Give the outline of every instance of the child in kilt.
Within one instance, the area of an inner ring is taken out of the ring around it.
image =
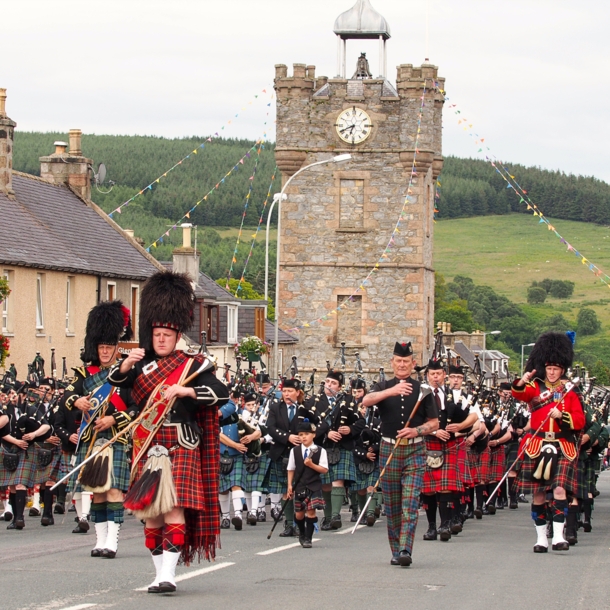
[[[312,538],[315,525],[317,523],[316,510],[323,510],[325,505],[322,493],[322,481],[320,475],[328,472],[328,461],[325,449],[319,448],[313,443],[316,430],[316,425],[305,418],[298,426],[298,435],[302,445],[291,448],[287,470],[288,478],[288,498],[294,499],[295,520],[299,530],[299,542],[303,548],[312,548]]]

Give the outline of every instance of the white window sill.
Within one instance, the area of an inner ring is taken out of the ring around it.
[[[13,332],[3,331],[2,330],[2,334],[6,337],[8,337],[10,338],[15,336]]]
[[[66,337],[74,337],[77,335],[73,332],[66,332]]]
[[[36,335],[36,337],[46,337],[46,334],[43,332],[38,332],[37,330]]]

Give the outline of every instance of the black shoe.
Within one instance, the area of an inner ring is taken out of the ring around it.
[[[7,510],[8,511],[5,511],[3,516],[5,522],[9,522],[12,521],[13,517],[13,513],[12,512]]]
[[[23,518],[16,518],[13,523],[15,524],[15,529],[20,530],[24,529],[25,525],[25,522]]]
[[[68,512],[76,512],[75,504],[74,506],[73,504],[69,507]]]
[[[220,529],[230,529],[230,527],[231,523],[229,518],[227,517],[223,517],[225,518],[222,518]]]
[[[475,515],[474,511],[471,509],[470,509],[465,512],[465,518],[468,519],[474,519]]]
[[[299,538],[300,545],[301,543],[302,548],[312,548],[312,542],[309,538],[305,537]]]
[[[285,526],[284,531],[279,534],[279,537],[294,537],[296,534],[295,528],[291,525],[286,522]]]
[[[324,517],[321,524],[320,529],[323,531],[328,531],[332,529],[330,524],[330,520],[328,517]]]
[[[576,545],[578,542],[577,534],[574,528],[570,528],[566,527],[565,534],[565,538],[571,547],[572,546]]]
[[[87,519],[88,518],[82,518],[77,520],[77,524],[76,528],[71,532],[73,533],[86,533],[89,531],[90,527],[89,523]]]
[[[381,515],[382,511],[382,507],[380,506],[376,506],[376,507],[374,510],[375,517],[378,519]]]
[[[350,522],[355,523],[358,521],[360,513],[358,512],[360,511],[352,511]]]
[[[62,503],[56,503],[54,507],[53,512],[54,514],[61,515],[65,514],[65,505]]]
[[[393,556],[390,562],[390,565],[397,566],[401,565],[400,564],[398,558],[398,557]]]
[[[483,514],[485,514],[484,509],[482,509],[479,507],[477,507],[474,511],[474,515],[478,520],[482,519]]]
[[[484,505],[482,509],[482,515],[486,515],[487,516],[491,514],[490,509],[489,511],[489,506],[485,505]]]
[[[519,494],[518,498],[518,502],[521,503],[528,503],[528,501],[525,496],[524,494]]]
[[[41,525],[44,526],[54,525],[54,519],[52,515],[44,515],[41,519]]]
[[[450,521],[445,521],[438,530],[438,533],[441,541],[449,541],[451,538],[451,532]]]
[[[503,510],[505,507],[504,500],[498,500],[496,505],[496,509],[499,510]]]
[[[7,527],[6,529],[8,530],[12,530],[16,529],[15,521],[12,521]]]
[[[161,582],[158,586],[158,592],[161,593],[171,593],[176,591],[176,585],[173,584],[169,582]]]
[[[101,559],[102,558],[113,559],[116,557],[117,551],[112,550],[108,549],[103,549],[100,554]]]
[[[518,502],[515,500],[514,502],[512,499],[509,505],[509,509],[515,510],[513,509],[518,509]]]
[[[335,530],[340,529],[342,526],[341,516],[339,515],[334,515],[331,517],[330,524],[330,529]]]
[[[102,553],[103,549],[97,548],[93,548],[95,549],[91,550],[91,557],[100,557]]]
[[[147,590],[148,593],[155,594],[161,593],[159,586],[149,586]]]
[[[462,523],[459,516],[454,516],[452,520],[451,519],[450,529],[452,534],[459,534],[463,529]]]
[[[552,546],[552,550],[555,551],[568,551],[570,546],[568,542],[559,542],[561,543],[553,544]]]
[[[257,522],[257,516],[256,512],[253,511],[249,511],[251,512],[248,512],[246,521],[249,525],[254,526],[256,526]]]
[[[370,513],[368,513],[366,519],[366,525],[370,527],[374,526],[376,519],[374,512]]]
[[[535,545],[533,549],[534,551],[534,553],[547,553],[548,551],[548,547],[540,545]]]
[[[494,504],[490,504],[487,506],[488,514],[491,515],[495,515],[496,513],[496,507]]]
[[[583,524],[583,531],[587,533],[591,532],[592,530],[592,525],[590,521],[584,521]]]
[[[29,516],[32,517],[37,517],[41,515],[41,513],[39,509],[35,507],[31,507],[29,510]]]
[[[412,563],[412,558],[409,552],[405,550],[401,551],[400,552],[398,558],[398,564],[402,567],[409,567]]]
[[[241,531],[243,526],[243,521],[241,517],[242,516],[239,516],[235,515],[231,521],[236,531]]]
[[[437,532],[436,525],[432,523],[429,523],[429,527],[427,531],[423,536],[423,540],[437,540]]]
[[[266,522],[266,513],[265,509],[259,509],[257,510],[257,514],[256,516],[257,522]]]

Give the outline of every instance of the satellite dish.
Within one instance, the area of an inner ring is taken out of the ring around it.
[[[96,180],[97,184],[103,184],[104,181],[106,176],[106,168],[104,164],[102,163],[101,162],[98,168],[98,172],[96,176]]]

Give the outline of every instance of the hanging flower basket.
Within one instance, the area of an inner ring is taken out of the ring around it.
[[[250,362],[255,362],[260,361],[261,356],[268,353],[269,345],[256,336],[246,336],[234,347],[235,354],[247,359]]]
[[[0,367],[4,367],[6,359],[9,355],[10,343],[8,338],[0,334]]]

